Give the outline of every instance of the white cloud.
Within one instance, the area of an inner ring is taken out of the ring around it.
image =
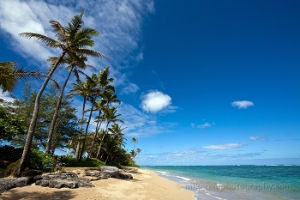
[[[139,89],[139,88],[136,84],[132,83],[128,83],[128,85],[124,87],[122,91],[121,92],[121,93],[128,94],[137,92]]]
[[[171,104],[171,97],[161,92],[157,91],[152,91],[142,97],[142,109],[148,112],[155,113],[167,107]]]
[[[246,145],[242,144],[236,143],[229,143],[231,144],[217,145],[211,145],[202,147],[205,149],[212,150],[224,150],[231,149],[240,148]]]
[[[212,126],[210,123],[206,122],[203,124],[197,125],[197,128],[202,128],[200,129],[210,127]]]
[[[236,101],[232,102],[232,106],[235,107],[237,107],[239,109],[245,109],[251,106],[255,106],[254,105],[252,101],[242,100],[244,101]]]
[[[2,99],[7,102],[13,102],[14,100],[14,98],[10,97],[10,93],[8,92],[3,92],[1,88],[0,89],[0,99]]]
[[[261,136],[251,136],[250,135],[249,140],[254,141],[261,140],[259,141],[264,141],[268,138]]]

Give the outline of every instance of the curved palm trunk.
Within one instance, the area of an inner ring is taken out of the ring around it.
[[[46,77],[46,78],[37,95],[35,101],[33,113],[32,117],[28,131],[24,147],[20,162],[19,167],[17,172],[17,176],[20,176],[25,167],[25,165],[29,152],[31,145],[34,132],[36,125],[37,120],[40,107],[40,100],[41,96],[45,89],[52,75],[53,74],[62,58],[65,56],[66,52],[63,52],[55,64],[51,69]]]
[[[108,129],[108,126],[110,122],[107,122],[106,129],[106,131],[104,132],[101,140],[100,143],[96,157],[97,159],[100,154],[102,143],[104,139]]]
[[[83,155],[86,142],[87,138],[88,129],[92,115],[95,104],[95,100],[92,105],[91,109],[87,123],[85,131],[85,138],[82,145],[82,151],[81,149],[80,159],[81,159]]]
[[[81,131],[82,129],[83,121],[84,117],[84,113],[86,101],[86,97],[84,97],[82,112],[81,122],[80,129]],[[80,135],[79,138],[76,149],[75,153],[75,157],[78,161],[79,157],[80,143]]]
[[[96,129],[95,132],[92,142],[88,155],[88,158],[90,158],[92,152],[93,146],[94,148],[95,141],[101,125],[103,121],[104,117],[102,117],[101,121],[97,123]]]
[[[55,126],[57,121],[58,114],[60,110],[62,98],[63,98],[65,88],[67,84],[72,72],[73,72],[74,66],[72,66],[65,81],[60,93],[59,98],[57,101],[55,112],[53,116],[51,124],[49,130],[50,128],[48,135],[48,139],[46,145],[46,151],[49,155],[50,153],[50,152],[52,140],[53,135]]]

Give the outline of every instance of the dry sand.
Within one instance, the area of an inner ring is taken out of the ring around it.
[[[66,189],[68,188],[56,189],[33,185],[20,188],[15,188],[5,192],[0,195],[0,199],[7,200],[20,200],[18,199],[27,200],[45,200],[49,199],[58,200],[62,199],[67,200],[67,199],[80,200],[144,200],[193,200],[195,194],[191,191],[181,189],[178,183],[172,181],[159,176],[153,172],[148,170],[138,169],[137,173],[131,173],[133,176],[133,180],[128,180],[112,179],[114,178],[100,180],[91,182],[96,186],[93,188],[88,188]]]

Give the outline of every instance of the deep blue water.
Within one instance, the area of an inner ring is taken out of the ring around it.
[[[240,199],[251,200],[255,199],[260,200],[284,200],[300,200],[300,166],[144,166],[143,168],[152,170],[165,177],[173,180],[179,182],[179,187],[194,190],[198,195],[198,199],[205,197],[208,199],[217,199],[240,200]]]

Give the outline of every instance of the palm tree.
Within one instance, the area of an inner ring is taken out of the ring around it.
[[[105,162],[105,165],[111,156],[112,157],[115,153],[116,155],[120,150],[120,148],[118,148],[118,144],[115,139],[111,137],[107,137],[106,140],[105,144],[103,150],[104,148],[104,150],[107,155]]]
[[[78,72],[82,72],[80,71],[78,71],[76,67],[78,67],[82,69],[84,69],[87,67],[92,67],[89,65],[85,64],[85,61],[87,61],[87,59],[85,56],[81,55],[73,54],[73,57],[69,56],[68,56],[63,59],[61,63],[64,63],[71,64],[66,68],[70,70],[68,74],[67,78],[66,78],[58,98],[55,111],[53,116],[49,130],[47,143],[46,144],[46,151],[49,155],[50,154],[51,144],[54,131],[59,111],[60,111],[61,102],[63,97],[65,88],[67,84],[72,73],[73,72],[78,80],[79,77]],[[56,62],[58,58],[56,57],[52,57],[54,58],[50,58],[49,61]]]
[[[128,127],[123,128],[122,130],[121,125],[115,123],[111,126],[112,127],[108,129],[110,133],[112,133],[113,136],[115,141],[117,142],[120,148],[126,144],[126,143],[123,141],[127,139],[124,137],[123,130],[124,130]]]
[[[105,114],[104,116],[103,110],[106,103],[106,101],[102,99],[103,100],[98,100],[95,105],[96,109],[97,112],[98,110],[98,115],[95,117],[96,127],[92,142],[88,153],[88,158],[90,157],[94,146],[95,141],[100,129],[101,125],[104,120]]]
[[[137,142],[138,142],[137,138],[133,137],[131,141],[134,143],[134,149],[135,147]]]
[[[94,45],[93,36],[99,35],[99,32],[97,30],[89,28],[83,28],[83,22],[82,17],[84,13],[83,11],[81,14],[73,17],[66,27],[64,27],[58,22],[53,20],[49,20],[53,30],[56,34],[57,40],[44,35],[37,33],[25,32],[18,35],[29,39],[34,38],[39,42],[43,44],[52,48],[58,48],[62,51],[56,62],[52,64],[50,69],[45,80],[36,96],[31,122],[29,126],[26,140],[19,167],[17,174],[19,177],[25,167],[25,163],[28,156],[37,120],[40,107],[40,100],[41,96],[47,85],[51,77],[62,60],[66,54],[70,56],[77,54],[90,55],[94,56],[103,57],[101,53],[88,49],[82,48],[87,46],[91,47]]]
[[[26,80],[28,78],[39,78],[43,76],[40,72],[36,70],[32,71],[25,71],[23,67],[19,68],[16,68],[16,63],[14,62],[0,62],[0,87],[2,88],[3,92],[9,91],[9,92],[13,90],[16,84],[17,80],[22,79]]]
[[[94,146],[95,140],[97,136],[99,128],[98,125],[100,122],[100,126],[103,120],[105,115],[102,115],[101,119],[99,119],[99,118],[101,114],[101,109],[104,109],[104,103],[107,106],[112,103],[119,103],[120,105],[120,102],[115,94],[112,94],[116,91],[114,86],[113,86],[109,84],[115,80],[113,78],[109,78],[109,66],[103,69],[104,70],[99,71],[98,75],[94,74],[92,75],[92,79],[97,83],[94,100],[96,100],[100,95],[102,98],[100,104],[96,105],[99,112],[98,119],[96,120],[99,120],[97,124],[96,128],[90,149],[88,153],[88,157],[89,157],[91,153]],[[91,112],[93,111],[93,107],[92,106]],[[88,121],[89,123],[90,119],[90,117]],[[88,126],[86,130],[87,132],[88,128]],[[91,118],[91,113],[90,116]]]
[[[94,91],[93,87],[94,89],[95,84],[93,80],[91,78],[87,77],[86,82],[83,82],[79,80],[77,80],[77,84],[72,83],[73,88],[70,92],[71,95],[79,95],[83,97],[82,115],[81,119],[80,128],[81,131],[83,129],[84,117],[86,103],[88,99],[92,94]],[[79,152],[80,144],[80,140],[78,140],[78,142],[75,155],[76,159],[79,159]]]
[[[107,107],[105,110],[105,117],[107,122],[106,127],[105,133],[104,133],[100,142],[100,144],[98,148],[98,151],[96,157],[98,158],[99,154],[100,156],[101,146],[103,141],[108,131],[108,127],[111,122],[114,123],[119,122],[124,123],[124,121],[120,119],[119,120],[119,116],[121,116],[121,114],[115,114],[117,113],[117,109],[116,107],[112,107],[112,108]]]
[[[130,154],[133,160],[134,161],[137,154],[135,150],[134,149],[130,151]]]

